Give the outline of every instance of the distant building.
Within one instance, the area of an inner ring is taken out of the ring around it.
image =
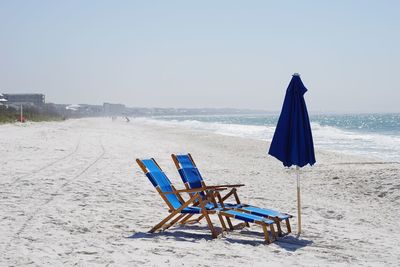
[[[12,105],[30,105],[41,106],[45,104],[45,95],[43,94],[3,94],[4,98],[7,100],[7,104]]]
[[[4,98],[3,94],[0,93],[0,107],[2,105],[6,105],[4,104],[8,101]]]
[[[103,103],[103,107],[104,115],[109,116],[117,115],[121,115],[125,113],[126,112],[126,108],[125,105],[121,104]]]

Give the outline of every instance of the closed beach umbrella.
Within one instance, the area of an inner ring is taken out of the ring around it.
[[[304,99],[304,95],[307,90],[300,78],[300,74],[294,73],[287,89],[282,109],[269,150],[269,154],[281,161],[285,167],[296,166],[297,182],[298,219],[298,233],[301,234],[301,213],[299,168],[308,164],[312,165],[316,162],[315,158],[312,134],[306,104]]]

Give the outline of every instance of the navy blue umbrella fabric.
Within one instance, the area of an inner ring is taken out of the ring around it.
[[[306,105],[304,98],[304,95],[307,90],[300,78],[301,76],[294,74],[287,89],[282,109],[269,151],[269,154],[275,157],[282,162],[284,166],[289,167],[293,165],[300,167],[302,167],[308,164],[312,165],[316,162],[315,158],[313,141],[309,118]]]

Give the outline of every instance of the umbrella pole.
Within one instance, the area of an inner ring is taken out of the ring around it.
[[[301,233],[301,208],[300,191],[300,175],[299,168],[300,167],[296,166],[297,184],[297,199],[298,217],[298,235],[302,234]]]

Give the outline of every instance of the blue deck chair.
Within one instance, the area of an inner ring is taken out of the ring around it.
[[[283,232],[281,228],[281,224],[284,220],[287,228],[287,233],[291,233],[291,228],[289,220],[292,216],[288,214],[269,209],[261,208],[241,203],[236,188],[239,187],[244,186],[244,184],[236,184],[234,185],[217,185],[214,187],[232,188],[229,193],[222,197],[217,195],[219,201],[218,205],[226,208],[235,210],[251,214],[268,218],[274,220],[277,226],[278,234],[283,236]],[[189,154],[178,155],[172,154],[171,156],[180,175],[183,182],[184,182],[186,189],[194,189],[199,188],[207,186],[206,185],[191,155]],[[232,196],[235,198],[236,203],[225,203],[225,200]],[[230,228],[233,227],[229,220],[227,220]],[[201,216],[196,220],[199,221],[205,217]],[[207,187],[211,188],[214,186],[209,186]]]
[[[267,227],[269,226],[274,240],[276,240],[276,234],[273,225],[275,221],[266,218],[234,210],[230,210],[219,207],[214,197],[215,192],[221,191],[227,188],[215,187],[201,187],[197,189],[190,189],[176,190],[168,178],[154,159],[136,159],[137,163],[156,189],[169,208],[170,214],[153,227],[149,232],[153,233],[158,230],[162,229],[166,230],[173,225],[179,222],[184,223],[187,221],[187,217],[197,214],[201,214],[206,220],[211,233],[215,239],[218,235],[212,223],[209,215],[214,214],[218,215],[223,230],[227,230],[222,217],[237,219],[247,223],[254,223],[260,225],[263,229],[264,237],[266,242],[270,243],[269,233]],[[179,193],[187,193],[191,194],[190,199],[186,202]]]

